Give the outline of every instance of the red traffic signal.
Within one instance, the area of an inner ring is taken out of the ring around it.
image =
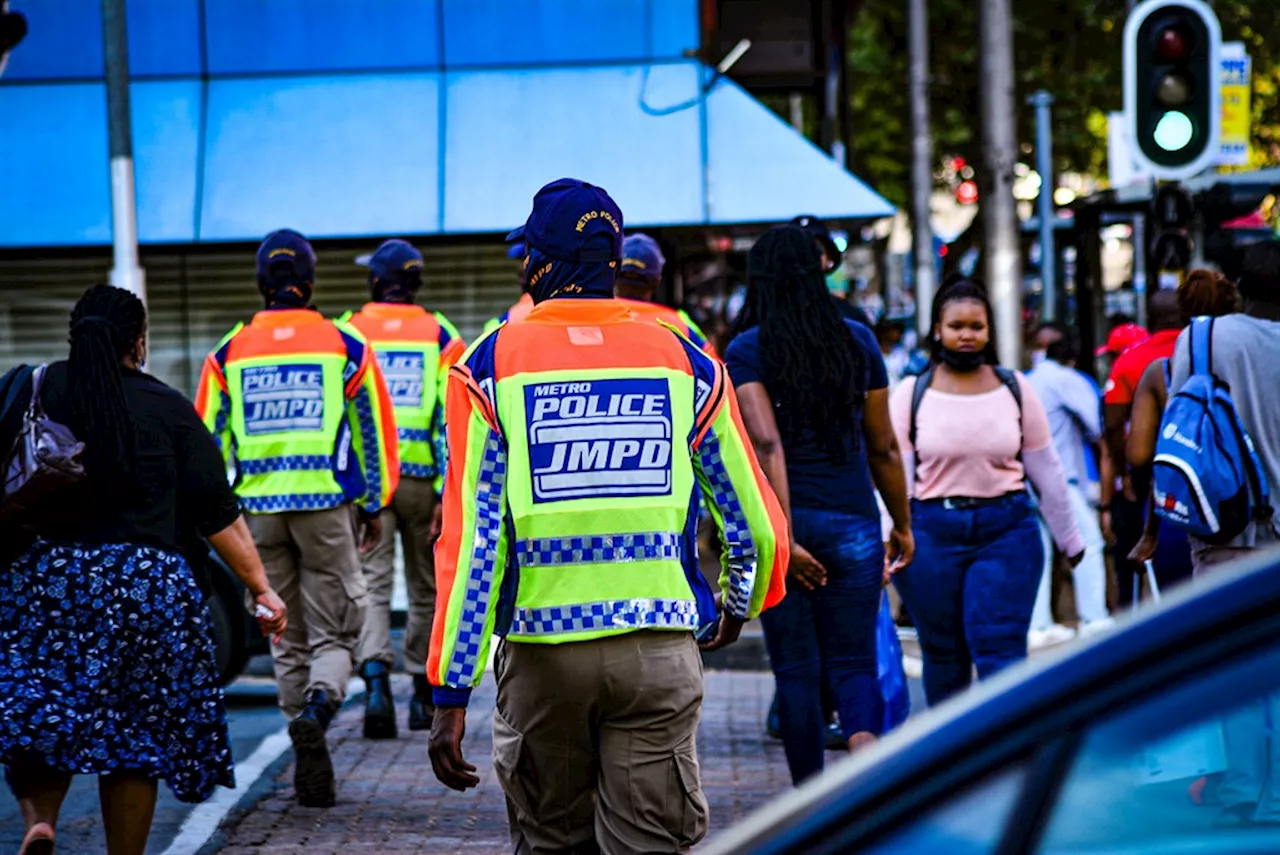
[[[1194,37],[1189,31],[1174,26],[1170,26],[1163,29],[1157,37],[1156,50],[1158,56],[1166,62],[1177,63],[1185,61],[1192,51]]]

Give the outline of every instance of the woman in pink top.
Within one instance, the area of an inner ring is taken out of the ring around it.
[[[918,632],[924,659],[924,685],[930,706],[969,686],[974,665],[982,679],[1026,657],[1028,628],[1040,577],[1043,556],[1034,504],[1025,486],[1028,476],[1041,497],[1041,510],[1058,546],[1077,564],[1084,556],[1084,541],[1076,525],[1061,464],[1054,447],[1045,411],[1030,384],[1017,374],[999,369],[990,325],[991,309],[984,287],[970,279],[951,279],[939,292],[933,306],[932,364],[921,377],[904,380],[890,399],[891,416],[906,465],[917,550],[914,563],[894,579]],[[926,383],[912,431],[912,404],[917,383]]]

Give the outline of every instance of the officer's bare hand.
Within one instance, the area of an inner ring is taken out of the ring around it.
[[[727,646],[737,641],[745,623],[743,619],[735,617],[727,612],[722,612],[718,632],[712,640],[701,645],[700,648],[705,651],[713,651]]]
[[[434,543],[439,537],[442,530],[443,508],[441,503],[437,500],[433,513],[432,520],[428,535],[428,539],[430,543]]]
[[[462,753],[462,741],[465,735],[465,725],[466,709],[462,707],[436,707],[429,743],[429,755],[433,770],[439,781],[451,789],[461,792],[477,786],[479,782],[475,766],[466,762]]]
[[[362,509],[359,514],[360,548],[361,553],[367,553],[377,546],[382,536],[382,526],[380,516],[376,514],[370,514]]]

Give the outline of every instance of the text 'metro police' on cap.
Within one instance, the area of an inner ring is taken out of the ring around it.
[[[578,264],[601,264],[619,260],[622,256],[623,220],[620,209],[603,189],[575,179],[563,178],[542,187],[534,197],[532,212],[524,225],[511,232],[506,241],[521,241],[552,258]]]
[[[379,279],[412,271],[421,271],[423,267],[423,257],[418,249],[406,241],[399,239],[390,239],[383,242],[373,253],[359,256],[355,259],[355,264],[371,268],[373,275]]]
[[[316,258],[314,251],[309,242],[299,233],[290,229],[281,229],[270,234],[263,240],[257,252],[257,273],[260,278],[272,278],[284,275],[292,276],[295,280],[310,282],[314,281]]]
[[[620,272],[632,276],[636,276],[647,279],[661,279],[665,263],[665,258],[657,242],[645,233],[633,233],[625,237],[623,245],[623,254]]]

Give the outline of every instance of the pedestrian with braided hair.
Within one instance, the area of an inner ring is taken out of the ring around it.
[[[210,619],[199,586],[181,548],[197,534],[205,536],[271,617],[259,620],[264,631],[279,635],[286,627],[286,606],[269,586],[217,448],[187,398],[146,373],[146,311],[141,301],[128,291],[100,284],[86,291],[71,314],[69,359],[42,366],[22,382],[17,368],[0,385],[25,384],[0,421],[0,449],[12,449],[34,394],[48,419],[66,426],[83,445],[84,479],[57,495],[57,517],[45,520],[0,577],[0,758],[27,825],[23,855],[52,852],[56,819],[74,774],[97,774],[108,850],[111,855],[143,855],[161,778],[182,802],[205,801],[217,785],[234,787],[226,717],[216,671]]]
[[[834,701],[845,746],[852,751],[872,742],[881,729],[884,704],[877,681],[876,639],[877,617],[887,567],[896,570],[909,564],[914,550],[903,468],[889,415],[888,376],[874,335],[867,326],[842,318],[826,289],[820,246],[803,227],[791,224],[770,229],[753,247],[748,257],[748,291],[725,357],[758,459],[788,518],[791,540],[787,598],[761,617],[777,685],[780,729],[793,781],[797,784],[823,770],[826,723],[823,711],[824,687]],[[887,563],[876,488],[884,495],[893,520]]]

